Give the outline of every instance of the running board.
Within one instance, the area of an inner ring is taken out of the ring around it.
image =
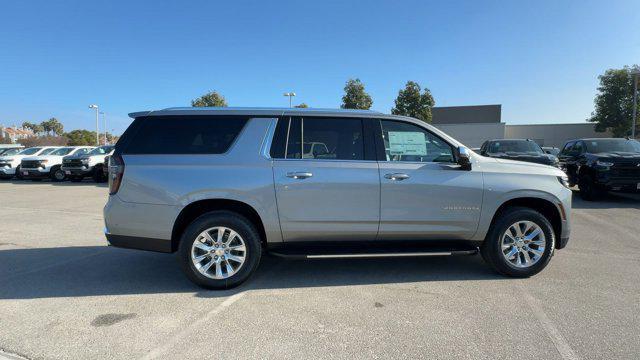
[[[471,249],[469,250],[437,251],[407,252],[392,252],[382,253],[378,252],[370,253],[340,253],[312,254],[290,253],[286,253],[275,251],[270,251],[269,253],[275,256],[286,258],[309,259],[329,259],[352,258],[376,258],[399,257],[414,257],[437,256],[450,256],[473,255],[478,254],[478,249]]]

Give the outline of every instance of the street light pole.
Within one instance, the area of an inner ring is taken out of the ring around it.
[[[638,76],[640,73],[640,69],[636,68],[633,72],[632,70],[633,79],[634,83],[633,102],[632,134],[632,139],[635,139],[636,122],[637,114],[637,109],[638,105],[637,105],[638,83]]]
[[[100,115],[101,113],[103,117],[104,129],[104,145],[107,145],[107,127],[106,114],[104,112],[100,112]]]
[[[92,104],[88,106],[90,107],[89,108],[95,109],[96,121],[96,145],[99,146],[99,109],[98,105]]]
[[[290,97],[289,98],[289,106],[291,109],[292,105],[292,97],[295,97],[296,95],[296,93],[294,92],[287,92],[282,95]]]

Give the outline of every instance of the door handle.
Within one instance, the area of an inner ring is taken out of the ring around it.
[[[399,181],[407,179],[410,177],[408,174],[402,173],[389,173],[391,174],[386,174],[383,176],[387,179],[389,179],[395,181]]]
[[[290,172],[286,174],[287,177],[295,179],[305,179],[313,176],[314,175],[310,172]]]

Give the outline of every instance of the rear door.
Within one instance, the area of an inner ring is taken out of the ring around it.
[[[273,161],[273,170],[279,217],[284,241],[371,240],[375,239],[378,229],[380,201],[380,184],[377,164],[371,136],[367,136],[370,127],[360,118],[293,117],[280,119],[277,127],[271,154]],[[277,137],[285,137],[286,141],[278,141]]]
[[[438,136],[427,129],[410,122],[391,120],[382,120],[377,123],[377,148],[382,150],[378,152],[381,186],[381,219],[378,240],[410,240],[439,239],[450,240],[471,238],[477,230],[483,195],[483,179],[480,169],[463,170],[455,162],[454,147]]]

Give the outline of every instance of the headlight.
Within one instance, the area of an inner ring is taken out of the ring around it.
[[[568,176],[566,175],[562,175],[564,176],[558,176],[557,178],[560,183],[567,188],[571,187],[569,185]]]
[[[6,158],[8,159],[4,159],[3,162],[12,162],[16,159],[12,158]]]
[[[609,162],[597,160],[596,163],[597,166],[606,167],[610,167],[614,165],[614,163],[613,162]]]

